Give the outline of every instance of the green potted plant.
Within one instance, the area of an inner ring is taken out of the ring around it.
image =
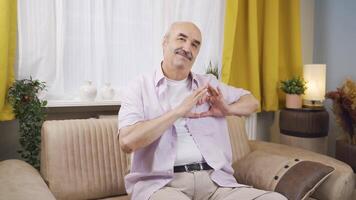
[[[21,148],[18,152],[25,161],[32,165],[39,170],[40,164],[40,157],[39,159],[41,136],[41,128],[46,115],[45,108],[47,101],[39,99],[37,95],[40,91],[44,90],[46,86],[44,82],[30,78],[28,79],[16,80],[13,85],[9,88],[8,93],[8,99],[12,106],[15,116],[19,121],[19,128],[20,136],[19,140]]]
[[[330,91],[325,95],[327,99],[331,99],[333,103],[332,106],[332,110],[336,120],[337,124],[341,127],[342,131],[341,137],[336,142],[336,146],[335,157],[340,160],[349,164],[353,169],[356,173],[356,110],[356,83],[348,78],[342,85],[341,87],[334,91]]]
[[[219,78],[219,72],[218,67],[217,65],[213,66],[211,62],[212,61],[210,61],[208,66],[206,70],[206,74],[210,74],[214,75],[218,80]]]
[[[280,88],[285,94],[286,92],[286,108],[290,108],[297,109],[302,107],[302,96],[307,88],[305,80],[303,78],[296,76],[290,79],[286,80],[280,82]]]

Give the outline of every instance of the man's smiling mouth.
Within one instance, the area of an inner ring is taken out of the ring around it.
[[[192,56],[190,52],[187,52],[182,49],[176,49],[175,52],[175,54],[177,54],[189,60],[190,62],[192,60]]]

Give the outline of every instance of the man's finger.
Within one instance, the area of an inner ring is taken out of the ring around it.
[[[208,101],[211,106],[213,104],[216,103],[216,98],[218,97],[211,96],[209,98],[208,96]]]
[[[196,102],[197,102],[205,96],[207,92],[207,89],[205,89],[201,91],[195,95],[194,100]]]
[[[207,100],[207,96],[205,95],[200,99],[198,100],[197,105],[201,105],[205,103]]]
[[[223,96],[222,92],[218,86],[217,89],[217,90],[219,94],[219,96]]]
[[[191,112],[187,113],[184,117],[189,118],[199,118],[200,117],[200,113],[196,113]]]
[[[216,102],[216,98],[211,98],[210,102],[213,104],[217,103]]]
[[[198,93],[203,90],[207,90],[208,86],[202,86],[196,89],[197,93]]]
[[[208,97],[207,102],[210,104],[208,105],[212,105],[212,98],[214,97],[209,96],[211,97]]]
[[[186,114],[184,117],[191,118],[199,118],[212,116],[212,112],[211,111],[207,111],[205,112],[199,113],[195,113],[191,112]]]
[[[200,94],[198,93],[205,92],[207,91],[207,87],[205,86],[203,87],[201,87],[195,90],[193,94],[195,95],[193,96],[196,96]]]
[[[212,112],[209,110],[210,111],[203,112],[199,114],[201,118],[202,117],[207,117],[212,116]]]
[[[209,93],[213,96],[219,96],[219,94],[213,87],[209,85],[208,88]]]
[[[199,101],[198,99],[197,105],[201,105],[203,100],[204,99],[200,99]]]

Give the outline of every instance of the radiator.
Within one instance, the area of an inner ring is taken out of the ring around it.
[[[246,130],[246,134],[247,134],[249,140],[256,140],[257,138],[257,113],[254,113],[247,117],[246,118],[245,126]]]

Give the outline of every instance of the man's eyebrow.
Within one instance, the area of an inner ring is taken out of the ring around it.
[[[201,42],[197,40],[193,40],[193,44],[194,42],[198,47],[201,43]]]
[[[182,37],[187,38],[189,37],[183,33],[179,33],[178,36],[178,37]],[[199,46],[201,43],[199,40],[194,39],[193,42],[194,43]]]
[[[187,38],[188,36],[182,33],[179,33],[178,36],[183,36],[181,37]]]

